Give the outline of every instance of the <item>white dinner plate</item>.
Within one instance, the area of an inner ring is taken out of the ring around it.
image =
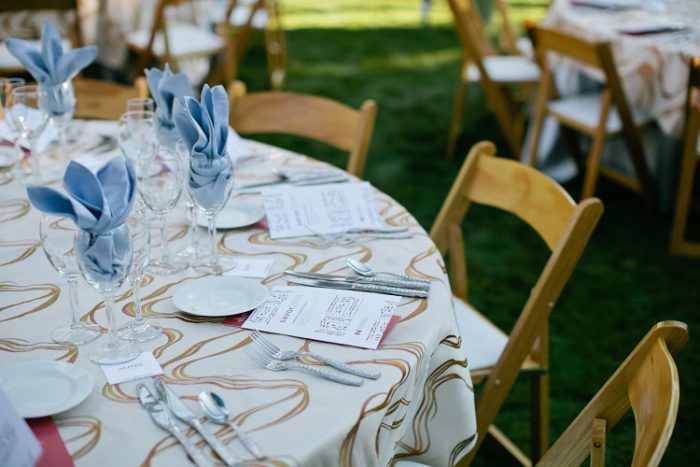
[[[48,416],[60,413],[75,407],[87,398],[92,391],[94,383],[91,375],[84,369],[78,365],[54,361],[28,361],[0,369],[0,385],[19,414],[24,418],[32,418]]]
[[[243,202],[238,201],[227,204],[218,214],[216,220],[216,229],[232,229],[244,227],[255,224],[263,218],[265,213],[263,206],[252,202]],[[206,219],[201,215],[197,217],[198,224],[202,227],[207,227]]]
[[[173,295],[173,302],[180,310],[194,315],[210,317],[219,317],[239,314],[254,309],[265,301],[268,296],[268,289],[254,280],[230,276],[217,276],[215,277],[207,277],[190,282],[179,288]]]

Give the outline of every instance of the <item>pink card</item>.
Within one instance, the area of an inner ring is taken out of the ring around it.
[[[35,467],[70,467],[74,466],[73,460],[68,452],[62,439],[56,427],[52,417],[41,417],[43,418],[28,419],[27,422],[34,434],[40,440],[43,450],[42,454]]]

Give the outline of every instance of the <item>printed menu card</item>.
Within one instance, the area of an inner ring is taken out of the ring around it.
[[[243,324],[243,328],[282,334],[321,341],[372,349],[377,348],[401,297],[374,293],[296,286],[278,286],[272,290],[267,301],[257,308]]]
[[[383,224],[378,212],[370,184],[366,181],[357,183],[331,184],[306,186],[266,188],[263,192],[264,202],[271,239],[277,239],[312,235],[318,232],[326,234],[342,232],[354,228],[380,228]]]

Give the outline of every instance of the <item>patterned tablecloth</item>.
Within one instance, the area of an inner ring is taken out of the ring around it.
[[[215,390],[232,406],[235,421],[251,434],[271,457],[254,465],[326,466],[331,465],[386,466],[395,455],[412,456],[431,465],[450,465],[469,450],[475,438],[475,407],[467,363],[458,334],[443,260],[424,230],[407,211],[388,196],[376,190],[376,199],[383,219],[390,225],[407,225],[414,234],[413,239],[364,241],[348,245],[332,245],[314,236],[273,241],[266,230],[256,226],[224,232],[217,245],[221,254],[274,259],[271,275],[261,282],[268,287],[286,283],[281,272],[292,267],[310,271],[348,274],[344,258],[360,259],[379,269],[410,273],[433,280],[429,299],[402,299],[397,312],[403,318],[376,352],[271,334],[272,341],[284,348],[314,350],[382,372],[382,377],[359,388],[343,386],[296,371],[269,372],[254,364],[241,349],[250,343],[248,331],[180,313],[170,300],[176,287],[201,275],[191,270],[171,277],[147,277],[143,290],[145,315],[165,328],[165,335],[141,348],[152,351],[165,371],[164,379],[200,414],[195,398],[201,390]],[[55,416],[59,431],[78,466],[189,465],[183,450],[141,410],[134,393],[137,382],[108,386],[100,368],[87,360],[88,351],[95,343],[79,347],[57,345],[49,340],[50,329],[69,319],[67,294],[42,252],[38,232],[40,213],[29,205],[25,191],[16,181],[0,185],[0,369],[19,362],[44,359],[73,362],[90,371],[96,384],[88,399],[74,409]],[[251,141],[250,149],[261,153],[260,162],[247,165],[236,173],[237,181],[269,178],[269,166],[309,166],[321,164],[309,158],[274,149]],[[80,316],[105,328],[106,318],[100,297],[82,280],[80,286]],[[169,217],[169,230],[175,251],[182,246],[185,231],[183,207]],[[210,427],[242,457],[251,459],[229,429],[214,425]],[[118,324],[134,314],[130,293],[124,289],[118,299]],[[245,195],[246,199],[255,200],[257,195]]]

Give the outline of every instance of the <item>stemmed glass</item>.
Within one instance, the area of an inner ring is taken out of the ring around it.
[[[121,340],[117,337],[114,313],[114,297],[126,278],[131,265],[132,254],[131,241],[128,225],[124,223],[103,234],[96,234],[85,231],[78,231],[75,237],[75,249],[81,276],[103,296],[108,323],[108,342],[104,345],[93,348],[88,357],[95,363],[108,365],[123,363],[134,359],[140,354],[140,350],[133,343]],[[109,247],[111,263],[108,274],[94,263],[94,259],[87,254],[87,250],[99,247]]]
[[[9,104],[5,110],[7,116],[12,125],[19,134],[17,141],[22,137],[28,141],[30,150],[30,159],[32,166],[33,176],[34,182],[41,183],[42,179],[39,165],[38,156],[34,148],[36,141],[44,130],[48,120],[47,114],[41,110],[39,102],[39,88],[35,85],[23,86],[13,89],[10,95]]]
[[[61,84],[43,84],[39,86],[39,99],[40,107],[49,117],[57,130],[59,143],[58,150],[58,159],[61,163],[65,162],[66,158],[65,148],[66,144],[66,130],[70,123],[74,114],[76,103],[76,99],[72,83],[69,79]]]
[[[187,177],[185,177],[185,181],[183,189],[186,197],[186,206],[188,217],[188,246],[176,254],[192,263],[197,262],[199,255],[198,251],[199,245],[197,230],[197,207],[190,191]],[[176,152],[180,157],[184,168],[189,166],[189,152],[181,139],[176,143]]]
[[[174,209],[182,193],[185,176],[185,170],[180,157],[175,151],[163,146],[159,146],[155,157],[139,157],[137,164],[137,172],[139,179],[138,187],[141,198],[147,207],[158,219],[160,234],[160,258],[149,260],[148,269],[155,274],[162,275],[174,274],[183,270],[187,267],[186,263],[171,260],[167,243],[166,224],[165,220],[168,213]]]
[[[92,341],[101,335],[101,329],[97,325],[85,323],[78,319],[78,295],[77,280],[80,274],[74,250],[74,238],[77,232],[77,227],[67,218],[43,215],[40,222],[40,238],[43,250],[49,262],[59,274],[67,282],[70,301],[71,315],[71,321],[69,325],[60,326],[52,331],[51,337],[54,342],[67,345],[79,345]]]
[[[121,326],[118,331],[119,338],[141,342],[147,341],[162,335],[162,329],[150,321],[143,319],[140,287],[149,258],[150,240],[150,233],[146,207],[139,202],[133,209],[127,220],[131,236],[132,246],[132,263],[127,277],[134,298],[135,318]]]
[[[15,165],[21,158],[21,151],[19,145],[18,133],[8,118],[6,121],[9,130],[14,133],[15,139],[14,147],[2,145],[0,147],[0,175],[3,179],[8,176],[5,174],[11,171]],[[8,78],[0,77],[0,109],[3,115],[6,115],[6,108],[8,107],[10,94],[13,89],[26,85],[25,79],[19,78]]]
[[[132,110],[124,113],[120,118],[118,126],[118,135],[117,139],[119,147],[123,154],[137,166],[139,161],[142,157],[151,158],[155,155],[157,144],[155,129],[155,113],[147,110]]]
[[[231,269],[234,264],[232,258],[221,257],[217,254],[216,243],[216,217],[227,202],[230,196],[233,186],[233,171],[232,162],[227,153],[222,156],[215,159],[211,162],[211,173],[220,173],[227,170],[232,174],[229,178],[220,180],[223,184],[219,186],[218,192],[206,191],[202,189],[192,189],[191,193],[195,203],[205,216],[207,220],[209,241],[209,250],[208,255],[199,258],[195,265],[196,269],[218,275],[227,270]],[[193,188],[191,184],[192,182],[190,176],[190,188]],[[190,164],[190,170],[192,170],[191,162]]]

